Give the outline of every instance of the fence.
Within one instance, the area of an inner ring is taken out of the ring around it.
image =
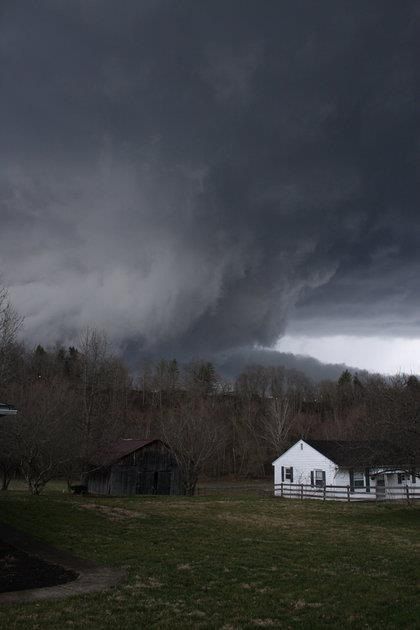
[[[292,484],[282,483],[274,485],[274,495],[278,497],[301,499],[305,498],[322,500],[361,501],[373,501],[404,500],[410,503],[416,500],[420,500],[420,487],[406,485],[392,486],[385,486],[355,487],[339,485],[326,485],[322,487],[313,486],[306,484]]]

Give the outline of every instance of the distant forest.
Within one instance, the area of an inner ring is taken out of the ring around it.
[[[181,364],[174,358],[148,362],[138,366],[138,376],[132,377],[122,359],[113,354],[105,334],[93,328],[82,331],[77,347],[29,348],[18,340],[18,332],[22,322],[9,301],[7,290],[0,291],[0,402],[13,403],[19,410],[18,416],[0,418],[0,487],[6,489],[16,473],[25,479],[31,492],[37,494],[51,478],[59,476],[75,483],[87,469],[95,452],[121,437],[140,438],[160,437],[172,447],[185,469],[184,473],[192,493],[199,477],[261,478],[271,475],[272,460],[297,438],[386,440],[396,446],[410,465],[417,461],[420,451],[420,382],[415,376],[398,375],[394,377],[350,374],[346,369],[337,381],[314,383],[299,371],[282,367],[247,366],[233,382],[222,379],[211,362],[204,360]]]

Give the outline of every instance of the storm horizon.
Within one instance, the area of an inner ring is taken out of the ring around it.
[[[418,2],[372,1],[368,3],[294,1],[290,2],[159,0],[127,1],[122,8],[111,1],[53,1],[17,3],[5,0],[0,7],[0,220],[0,277],[19,313],[25,317],[24,338],[29,344],[72,344],[85,326],[101,328],[132,365],[144,356],[215,359],[232,370],[245,362],[282,361],[313,374],[327,373],[322,366],[298,358],[304,354],[323,362],[383,373],[420,373],[420,219],[418,198],[419,94],[416,61],[419,57]]]

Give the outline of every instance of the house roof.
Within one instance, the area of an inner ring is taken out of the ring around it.
[[[93,457],[93,463],[102,467],[108,466],[118,461],[124,457],[152,443],[160,440],[156,438],[146,439],[125,439],[123,438],[105,447],[98,450]]]
[[[404,463],[402,455],[398,453],[392,445],[383,441],[358,441],[336,440],[316,440],[306,439],[305,442],[339,466],[346,467],[353,467],[356,465],[386,466],[395,465],[401,465]]]

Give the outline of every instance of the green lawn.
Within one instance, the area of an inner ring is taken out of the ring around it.
[[[193,498],[152,497],[119,499],[78,498],[52,491],[36,498],[19,492],[4,493],[0,498],[0,519],[73,553],[106,564],[125,567],[129,573],[129,579],[117,589],[103,594],[72,598],[59,602],[0,607],[0,628],[11,629],[112,628],[125,630],[159,628],[326,628],[418,628],[420,623],[420,577],[419,573],[420,523],[420,506],[322,503],[242,496],[228,497],[216,496]]]

